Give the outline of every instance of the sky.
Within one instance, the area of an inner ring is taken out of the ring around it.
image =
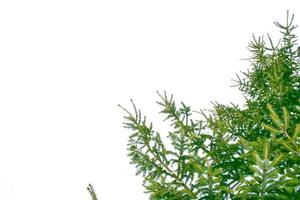
[[[248,70],[250,64],[243,59],[250,57],[247,48],[253,33],[257,36],[268,33],[278,39],[278,31],[272,22],[277,20],[284,23],[287,10],[295,14],[295,23],[300,24],[300,9],[296,0],[268,1],[251,0],[243,1],[220,1],[136,0],[53,0],[49,1],[33,0],[1,0],[0,5],[0,200],[90,200],[86,187],[89,183],[93,184],[100,200],[117,200],[121,199],[142,200],[149,199],[142,186],[142,178],[135,175],[135,167],[129,164],[126,149],[127,139],[130,132],[122,127],[124,112],[116,105],[121,104],[130,109],[130,97],[137,105],[158,130],[163,126],[163,117],[158,114],[159,106],[155,103],[158,99],[156,91],[172,93],[178,102],[183,101],[195,110],[212,107],[211,102],[217,101],[225,104],[233,102],[242,105],[243,99],[237,88],[233,87],[236,72]]]

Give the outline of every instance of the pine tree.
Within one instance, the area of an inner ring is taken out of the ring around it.
[[[213,110],[209,112],[201,110],[199,119],[195,119],[195,114],[190,107],[181,102],[178,106],[172,95],[158,93],[159,99],[158,104],[161,108],[161,114],[165,115],[165,121],[169,122],[171,131],[163,135],[153,129],[152,123],[147,121],[145,117],[132,101],[133,113],[121,106],[126,113],[124,126],[132,131],[128,141],[128,150],[131,163],[137,167],[137,174],[144,176],[143,186],[150,195],[150,200],[189,200],[248,199],[283,199],[292,200],[300,199],[300,59],[300,49],[297,43],[297,38],[294,32],[297,27],[293,23],[294,16],[287,13],[286,24],[275,22],[282,36],[281,40],[275,45],[270,36],[264,37],[254,37],[248,46],[251,56],[249,60],[251,68],[247,71],[237,75],[236,84],[246,101],[243,106],[214,103]],[[165,135],[170,140],[171,147],[166,147]]]

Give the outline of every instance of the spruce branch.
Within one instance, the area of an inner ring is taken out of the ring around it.
[[[87,188],[87,189],[89,192],[92,198],[92,200],[98,200],[97,197],[96,192],[95,192],[93,187],[90,183]]]
[[[157,92],[160,100],[156,103],[161,107],[161,112],[171,127],[165,137],[153,129],[152,123],[148,123],[145,116],[136,107],[132,99],[133,113],[120,106],[126,112],[124,127],[132,130],[128,142],[128,150],[131,163],[136,165],[138,174],[142,174],[146,191],[150,193],[150,200],[202,200],[265,199],[281,199],[296,200],[300,199],[300,93],[300,48],[297,44],[297,38],[294,32],[297,27],[293,24],[294,16],[287,13],[287,19],[285,24],[274,22],[281,32],[282,38],[275,43],[267,33],[267,40],[262,36],[258,37],[254,36],[248,47],[251,55],[249,60],[251,68],[237,75],[236,85],[242,93],[245,99],[245,103],[242,107],[234,104],[225,105],[217,102],[213,104],[213,110],[196,112],[201,116],[194,120],[192,109],[184,103],[176,104],[173,95]],[[164,140],[169,140],[170,144],[167,149]]]
[[[190,197],[194,197],[195,195],[192,191],[186,184],[170,167],[165,154],[171,152],[166,149],[162,141],[161,142],[160,134],[152,130],[152,123],[147,127],[146,116],[143,117],[140,110],[137,109],[132,99],[131,102],[134,110],[133,114],[119,104],[120,108],[124,110],[127,114],[124,118],[127,120],[124,124],[126,128],[131,128],[134,132],[130,137],[128,150],[130,151],[129,156],[131,156],[132,162],[137,165],[139,171],[141,171],[145,177],[145,182],[149,182],[149,178],[157,179],[158,177],[163,176],[171,178],[177,183],[182,186],[184,190]]]

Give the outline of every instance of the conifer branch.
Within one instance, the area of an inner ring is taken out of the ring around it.
[[[263,36],[258,37],[254,36],[248,47],[251,55],[249,59],[251,68],[237,75],[236,85],[242,93],[246,101],[243,107],[232,104],[227,105],[215,103],[209,113],[202,111],[197,113],[202,117],[194,121],[191,108],[182,102],[177,106],[172,94],[168,96],[166,92],[162,94],[158,92],[159,99],[158,103],[162,108],[160,113],[164,114],[170,123],[171,130],[167,134],[170,144],[167,149],[160,134],[153,130],[152,123],[147,123],[146,119],[136,107],[132,99],[133,113],[120,106],[126,112],[124,127],[132,131],[128,143],[128,150],[131,163],[136,165],[138,174],[142,174],[144,178],[144,185],[152,200],[202,200],[264,199],[283,199],[296,200],[300,199],[300,76],[300,48],[297,44],[297,38],[293,31],[298,27],[293,24],[294,16],[287,13],[286,23],[275,22],[283,37],[275,44],[268,33],[266,42]]]
[[[98,200],[97,197],[97,196],[92,185],[90,183],[87,188],[87,189],[89,192],[92,198],[92,200]]]

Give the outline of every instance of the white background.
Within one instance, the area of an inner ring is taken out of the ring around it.
[[[240,1],[210,1],[118,0],[97,1],[83,0],[53,0],[49,1],[35,0],[0,0],[0,200],[79,200],[90,199],[86,187],[89,182],[95,186],[100,200],[132,199],[137,200],[147,199],[148,195],[143,193],[142,179],[135,176],[135,167],[129,164],[126,149],[127,139],[129,132],[122,127],[122,112],[116,105],[130,106],[129,99],[133,98],[137,104],[159,128],[162,118],[157,112],[160,108],[154,103],[158,99],[155,90],[172,92],[178,101],[184,101],[195,109],[210,108],[212,101],[241,103],[243,99],[237,89],[230,87],[237,72],[246,70],[250,64],[240,59],[250,57],[246,46],[254,33],[258,35],[269,33],[276,38],[278,34],[273,22],[277,20],[284,22],[287,8],[296,15],[295,23],[299,24],[300,8],[295,1],[264,1],[258,0]]]

